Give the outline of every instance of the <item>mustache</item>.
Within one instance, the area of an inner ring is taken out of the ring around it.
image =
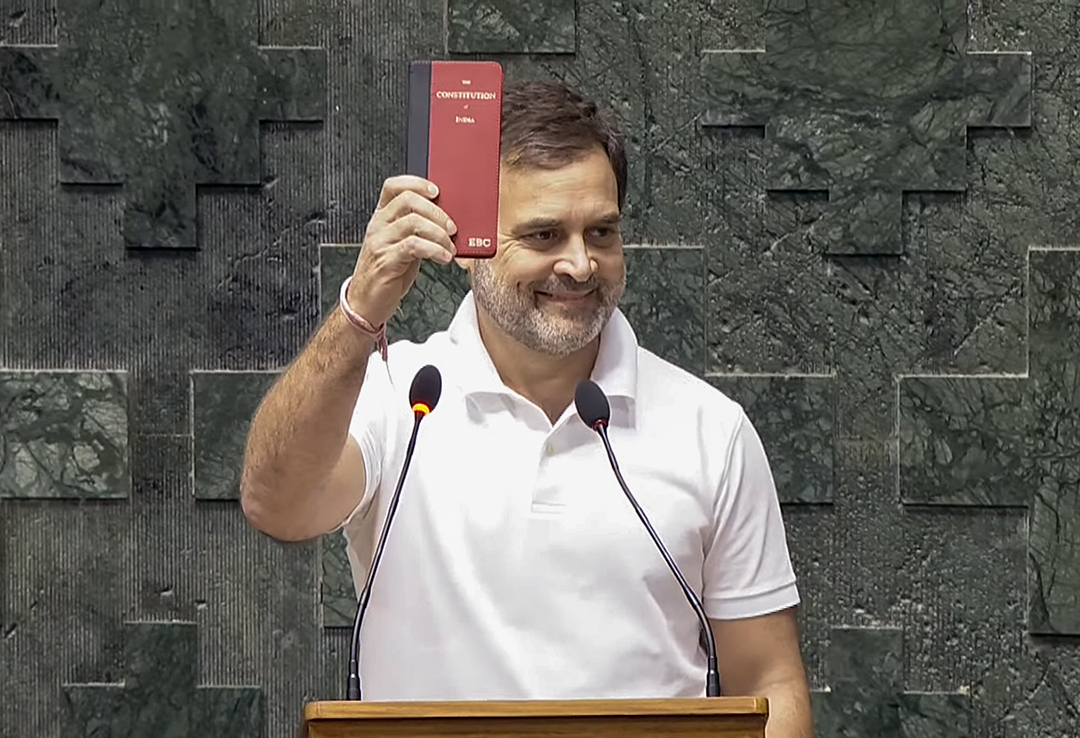
[[[592,276],[587,282],[578,282],[577,280],[569,279],[546,280],[542,282],[534,283],[529,286],[533,291],[556,295],[561,294],[583,294],[601,288],[604,283]]]

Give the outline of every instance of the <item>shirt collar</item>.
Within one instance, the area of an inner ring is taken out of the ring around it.
[[[466,395],[477,394],[512,394],[502,381],[480,337],[474,296],[471,290],[461,302],[447,331],[450,343],[456,348],[460,363],[456,381]],[[638,345],[634,331],[622,312],[616,309],[601,332],[599,349],[591,379],[598,384],[608,397],[635,398],[637,379]]]

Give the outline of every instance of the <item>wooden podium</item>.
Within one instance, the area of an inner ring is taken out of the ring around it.
[[[763,738],[768,712],[767,700],[760,697],[720,697],[708,698],[591,700],[469,701],[441,702],[370,702],[326,701],[307,704],[298,738],[337,738],[368,737],[419,738],[423,736],[482,736],[486,738],[509,738],[549,736],[576,738],[607,736],[622,738],[657,738],[670,735],[682,738]]]

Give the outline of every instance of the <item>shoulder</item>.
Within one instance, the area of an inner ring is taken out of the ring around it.
[[[638,380],[634,411],[636,430],[649,444],[656,457],[655,461],[691,475],[700,489],[711,495],[716,510],[730,506],[742,495],[756,496],[762,491],[771,489],[771,471],[757,432],[742,406],[708,381],[674,365],[644,349],[638,349]]]
[[[741,405],[705,380],[668,362],[645,349],[638,348],[638,377],[635,414],[641,431],[651,436],[662,434],[665,448],[681,447],[693,456],[711,478],[723,476],[733,455],[738,455],[747,443],[757,443],[757,433]]]
[[[704,423],[710,426],[736,426],[744,421],[745,415],[742,406],[705,380],[663,359],[644,348],[637,349],[638,372],[637,401],[644,413],[661,415],[667,420],[675,420],[697,424]]]

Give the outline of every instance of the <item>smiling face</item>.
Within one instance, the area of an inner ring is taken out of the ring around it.
[[[617,306],[626,286],[616,179],[607,155],[599,147],[556,169],[523,166],[503,167],[500,176],[499,243],[497,256],[489,260],[475,260],[469,265],[476,302],[502,332],[534,351],[561,357],[582,349],[596,339]]]

